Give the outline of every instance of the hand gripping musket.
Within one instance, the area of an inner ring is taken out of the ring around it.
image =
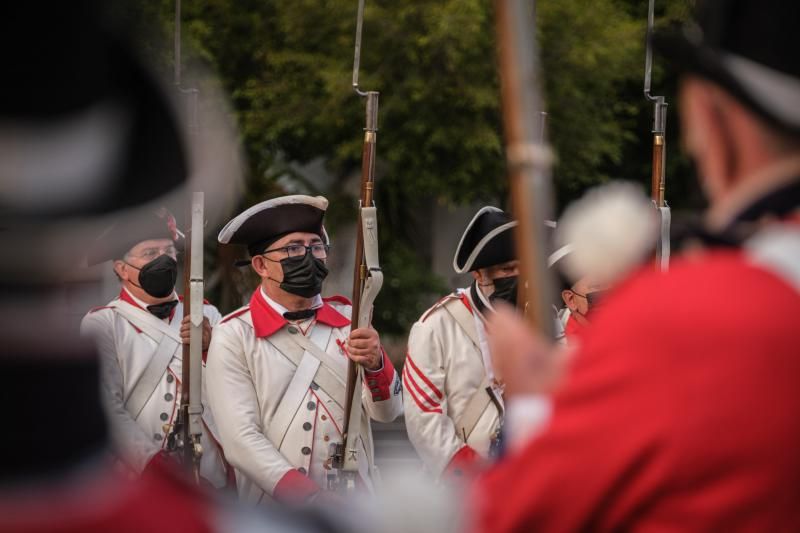
[[[378,252],[377,215],[373,199],[378,107],[379,93],[374,91],[361,91],[358,80],[364,4],[364,0],[359,0],[352,85],[358,95],[366,98],[366,120],[362,159],[360,198],[354,268],[352,318],[352,328],[365,328],[370,325],[373,303],[383,283],[383,274],[380,268]],[[331,468],[328,475],[328,489],[350,491],[354,489],[358,470],[359,439],[362,431],[362,405],[361,400],[363,368],[349,359],[348,364],[342,442],[331,444]]]
[[[204,292],[203,265],[204,192],[193,192],[187,224],[190,229],[188,236],[185,235],[183,304],[184,314],[190,316],[190,343],[183,346],[182,358],[181,399],[177,419],[168,438],[168,450],[179,453],[183,465],[191,469],[195,482],[200,484],[200,462],[203,452],[201,442],[203,427],[202,417],[203,409],[201,397],[202,393],[202,336],[204,316],[203,311],[203,296]],[[176,0],[175,17],[175,85],[180,93],[189,96],[189,132],[192,137],[197,133],[197,88],[185,89],[181,87],[180,68],[180,0]]]
[[[668,268],[670,252],[670,233],[671,213],[665,199],[665,178],[666,142],[665,133],[667,113],[667,105],[664,96],[651,96],[652,49],[651,40],[654,24],[654,0],[649,0],[644,87],[644,94],[647,100],[654,103],[654,115],[652,132],[653,136],[653,147],[651,193],[651,199],[659,212],[660,220],[660,233],[656,253],[656,268],[664,271]]]
[[[524,0],[494,0],[502,88],[502,106],[512,209],[515,218],[519,223],[515,230],[516,249],[520,264],[519,302],[524,302],[524,314],[531,326],[549,338],[553,338],[554,319],[550,304],[550,292],[553,287],[547,267],[545,220],[552,219],[552,188],[550,172],[553,157],[548,147],[544,144],[543,109],[539,88],[537,57],[538,53],[534,36],[535,20],[531,2]]]

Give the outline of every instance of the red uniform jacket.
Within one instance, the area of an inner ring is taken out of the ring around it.
[[[674,261],[668,274],[644,272],[620,286],[587,330],[569,376],[554,400],[554,414],[548,431],[486,473],[476,487],[474,507],[480,532],[658,531],[796,531],[800,526],[800,294],[786,279],[755,265],[742,250],[713,251],[699,258]]]

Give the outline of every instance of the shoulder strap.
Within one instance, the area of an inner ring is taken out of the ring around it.
[[[270,422],[266,433],[267,437],[279,451],[282,445],[290,425],[301,405],[320,366],[320,361],[305,352],[297,365],[295,372]]]
[[[122,300],[115,300],[108,305],[117,313],[122,316],[147,335],[157,342],[161,341],[162,336],[168,336],[180,344],[180,337],[179,332],[151,314],[129,303]]]
[[[294,326],[285,327],[266,339],[276,350],[290,361],[297,368],[275,411],[267,431],[267,438],[279,449],[298,410],[313,381],[342,408],[345,384],[334,371],[327,367],[317,355],[329,357],[322,349],[318,348],[317,343],[327,347],[333,328],[317,323],[312,330],[311,340],[307,338]],[[245,313],[234,318],[241,320],[252,328],[252,317]],[[289,328],[295,329],[295,333],[290,333]],[[309,346],[311,350],[306,350],[305,346]]]
[[[155,390],[167,369],[171,360],[177,353],[181,346],[181,344],[175,341],[170,337],[163,335],[157,347],[146,368],[132,389],[128,397],[125,401],[125,407],[135,420],[138,418],[144,406]]]
[[[458,435],[466,443],[473,431],[477,423],[492,401],[491,394],[493,394],[488,378],[484,377],[477,389],[470,398],[464,411],[455,422]]]
[[[168,367],[172,357],[176,355],[181,346],[179,333],[152,315],[122,300],[116,300],[108,306],[158,343],[157,347],[146,368],[138,380],[133,386],[124,404],[127,411],[136,419],[155,390]]]
[[[458,434],[466,443],[482,415],[492,402],[492,392],[488,376],[484,375],[483,379],[476,391],[471,396],[463,413],[455,421]],[[460,299],[451,299],[443,304],[443,308],[450,314],[478,349],[482,348],[475,325],[473,316]]]
[[[476,346],[480,349],[480,344],[471,313],[465,306],[460,299],[451,299],[446,302],[442,306],[453,318]]]
[[[333,362],[331,356],[321,349],[317,343],[327,345],[333,328],[317,323],[312,331],[311,338],[306,337],[296,327],[290,326],[280,330],[266,339],[275,348],[295,365],[299,366],[303,356],[307,353],[321,362],[314,380],[319,386],[341,406],[345,404],[343,400],[345,380]]]

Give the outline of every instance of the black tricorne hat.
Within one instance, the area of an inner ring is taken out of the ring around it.
[[[501,264],[516,259],[516,254],[512,230],[517,224],[509,214],[493,206],[487,206],[480,209],[469,223],[459,243],[454,256],[453,265],[455,272],[459,274]]]
[[[116,223],[109,227],[93,242],[88,255],[88,265],[94,265],[106,261],[122,258],[125,254],[140,242],[153,239],[169,239],[176,243],[182,242],[183,234],[178,230],[175,218],[165,207],[152,212],[146,213],[136,219],[136,223]]]
[[[46,16],[36,3],[15,3],[0,16],[0,47],[6,79],[16,81],[0,86],[0,122],[5,133],[2,142],[10,157],[3,157],[0,172],[4,193],[0,201],[3,216],[19,221],[27,217],[35,218],[106,213],[140,205],[173,191],[188,180],[188,156],[171,97],[137,55],[135,45],[127,39],[98,0],[50,3]]]
[[[323,226],[323,218],[328,205],[328,200],[322,196],[288,195],[261,202],[247,209],[228,222],[219,233],[218,241],[223,244],[238,244],[247,246],[250,256],[261,254],[274,242],[283,236],[293,232],[305,232],[318,234],[327,244],[328,238]]]
[[[800,56],[798,52],[798,28],[800,24],[800,2],[789,0],[698,0],[695,23],[690,23],[680,31],[657,32],[653,37],[653,44],[656,50],[683,71],[698,75],[715,82],[772,125],[791,134],[800,134]]]

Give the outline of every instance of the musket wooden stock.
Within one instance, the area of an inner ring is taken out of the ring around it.
[[[664,168],[665,162],[664,158],[665,148],[665,140],[663,134],[657,133],[653,135],[653,151],[652,168],[651,191],[651,198],[657,207],[665,207],[665,179]]]

